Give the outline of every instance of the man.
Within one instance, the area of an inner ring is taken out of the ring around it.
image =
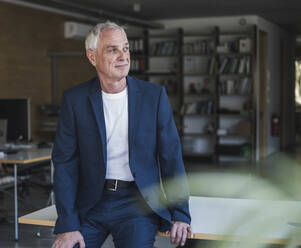
[[[98,77],[64,92],[59,122],[52,158],[55,166],[54,187],[58,217],[54,231],[57,236],[52,248],[73,248],[76,244],[81,248],[99,248],[110,232],[113,236],[115,247],[122,248],[153,248],[156,232],[170,230],[171,243],[184,245],[188,231],[192,234],[188,204],[188,192],[179,139],[166,93],[163,87],[127,76],[130,68],[129,44],[123,28],[110,21],[96,26],[88,33],[86,40],[86,54],[91,64],[95,67]],[[168,180],[178,181],[172,188],[167,185]],[[160,179],[165,187],[163,193],[160,186]]]

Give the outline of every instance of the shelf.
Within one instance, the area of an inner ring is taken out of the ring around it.
[[[214,98],[214,95],[212,94],[208,94],[194,93],[184,93],[184,96],[189,97],[201,97],[206,98],[204,97],[209,98]]]
[[[187,76],[195,76],[208,77],[213,78],[217,75],[215,74],[211,75],[213,74],[203,73],[185,73],[182,75]]]
[[[235,36],[248,37],[252,37],[253,35],[250,30],[249,32],[241,31],[243,32],[220,32],[220,36]]]
[[[217,113],[221,116],[228,117],[240,117],[249,118],[250,116],[250,114],[249,113],[243,114],[245,113]]]
[[[233,138],[241,138],[248,139],[252,138],[249,136],[245,136],[237,134],[229,134],[225,135],[218,135],[219,138],[230,138],[228,139]]]
[[[151,39],[167,39],[176,40],[180,37],[176,34],[172,35],[166,35],[162,34],[164,35],[154,34],[150,34],[149,37]]]
[[[145,72],[145,75],[152,76],[178,76],[181,74],[177,72]]]
[[[183,157],[188,157],[201,158],[205,158],[214,156],[214,153],[183,153]]]
[[[254,55],[250,52],[243,53],[239,52],[218,52],[217,55],[222,56],[237,57],[247,56],[251,56]]]
[[[220,73],[219,75],[222,77],[232,77],[247,78],[252,78],[252,75],[250,74],[241,74],[229,73],[225,74],[227,73]]]
[[[228,166],[239,165],[237,164],[244,165],[248,165],[252,162],[252,158],[251,157],[249,158],[241,157],[231,156],[221,155],[220,154],[218,163],[221,165]]]
[[[136,54],[130,53],[130,55],[131,59],[144,58],[148,57],[147,56],[146,54]]]
[[[218,144],[216,148],[219,155],[225,157],[234,157],[237,159],[242,158],[246,159],[250,159],[251,157],[251,145],[249,144]]]
[[[249,94],[220,94],[220,97],[251,97],[251,93]]]
[[[196,57],[201,56],[208,57],[212,57],[216,55],[215,53],[196,53],[194,54],[182,54],[183,57],[195,57],[198,56]]]
[[[163,57],[170,58],[179,58],[179,55],[149,55],[149,58],[165,58]]]
[[[185,116],[194,117],[212,117],[215,115],[213,114],[200,114],[202,113],[196,114],[198,113],[193,114],[189,114],[185,113],[186,114],[180,114],[185,117]]]
[[[235,143],[246,142],[251,144],[251,157],[253,158],[255,146],[254,141],[254,110],[250,109],[253,105],[254,83],[255,54],[256,40],[254,40],[255,28],[249,31],[222,33],[217,26],[211,29],[203,29],[203,33],[192,32],[184,34],[182,29],[172,30],[147,34],[146,40],[147,44],[143,55],[136,58],[146,58],[145,68],[149,71],[138,73],[149,80],[162,85],[169,85],[169,81],[177,81],[177,94],[174,94],[171,86],[168,96],[173,108],[177,128],[181,137],[191,142],[198,140],[205,143],[210,142],[213,146],[209,153],[206,149],[203,153],[195,153],[193,149],[186,149],[187,153],[183,153],[183,157],[197,161],[207,160],[218,161],[220,157],[216,142],[229,143]],[[231,124],[241,121],[245,122],[250,128],[250,136],[239,135],[234,133],[240,133],[238,129],[232,130],[232,134],[218,135],[217,131],[224,122]],[[251,49],[245,50],[251,52],[240,52],[236,49],[243,38],[251,38]],[[190,93],[188,83],[195,83],[195,89],[209,89],[196,93]],[[160,50],[155,47],[160,43],[165,44],[165,49]],[[200,111],[206,109],[211,113],[195,113],[196,110]],[[227,43],[229,49],[219,49]],[[204,107],[207,101],[211,104],[210,108]],[[184,110],[191,110],[192,114],[184,113]],[[168,50],[169,44],[173,44],[173,49]],[[223,71],[219,68],[224,62]],[[231,85],[228,81],[233,81],[233,87]],[[185,128],[187,123],[191,129]],[[245,102],[251,104],[246,107]],[[207,130],[207,126],[214,127]],[[227,86],[224,90],[223,83]],[[205,134],[208,130],[212,131]]]
[[[202,137],[211,137],[216,135],[212,133],[183,133],[183,136],[187,136]]]
[[[220,155],[220,159],[225,160],[222,162],[228,162],[227,159],[227,158],[231,158],[232,162],[250,162],[252,158],[251,157],[251,156],[246,157],[242,155],[233,155],[221,154],[220,152],[219,157]]]
[[[246,159],[246,160],[250,159],[250,156],[245,156],[241,154],[232,154],[228,153],[230,154],[219,152],[219,155],[225,157],[234,157],[238,159],[238,158],[241,159]]]
[[[209,37],[213,37],[214,34],[212,33],[187,33],[185,34],[184,32],[183,37],[186,38],[193,38],[204,37],[208,38]]]

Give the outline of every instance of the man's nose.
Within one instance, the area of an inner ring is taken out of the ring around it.
[[[118,59],[123,60],[127,59],[126,58],[126,55],[127,53],[121,50],[119,50],[118,57]]]

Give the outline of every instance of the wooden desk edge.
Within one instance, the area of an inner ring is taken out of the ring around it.
[[[23,224],[39,225],[44,226],[54,227],[56,221],[46,220],[35,219],[31,219],[20,217],[18,219],[18,223]]]
[[[11,164],[27,164],[35,162],[40,162],[44,161],[51,160],[51,155],[47,156],[45,156],[32,159],[22,160],[10,160],[0,159],[0,163]]]
[[[193,238],[189,237],[186,238],[191,239],[203,240],[222,241],[228,241],[233,242],[235,241],[242,242],[246,241],[252,243],[264,243],[280,245],[284,245],[289,243],[289,239],[271,238],[259,238],[248,236],[242,236],[228,235],[214,234],[210,234],[194,233],[194,234]],[[161,236],[168,237],[171,235],[160,232],[157,232],[157,236]],[[301,240],[300,242],[297,244],[301,244]]]
[[[193,238],[189,237],[187,238],[192,239],[206,240],[219,241],[217,240],[223,241],[221,240],[228,241],[248,241],[256,243],[263,243],[276,244],[283,245],[288,243],[290,241],[287,239],[267,239],[261,238],[263,239],[259,239],[252,237],[245,237],[229,235],[204,234],[198,233],[194,233],[194,234]],[[54,227],[56,221],[46,220],[35,219],[31,219],[20,217],[19,216],[18,221],[21,224],[25,224],[38,225],[43,226]],[[169,237],[170,235],[158,231],[156,236],[165,237]]]

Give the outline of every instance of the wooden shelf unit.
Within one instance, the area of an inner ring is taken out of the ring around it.
[[[133,58],[143,59],[145,67],[140,72],[132,71],[133,76],[138,75],[142,78],[165,86],[175,115],[175,120],[183,147],[187,138],[199,142],[204,139],[212,147],[211,151],[201,151],[185,152],[185,146],[183,150],[183,157],[211,157],[215,163],[219,163],[219,157],[225,156],[218,152],[218,148],[222,139],[234,139],[248,136],[249,144],[251,148],[250,162],[254,161],[256,148],[255,141],[255,106],[253,98],[254,73],[256,53],[256,26],[251,26],[248,30],[241,32],[223,32],[217,27],[213,27],[210,33],[186,33],[181,28],[171,31],[163,30],[152,35],[151,31],[143,32],[144,50],[138,54],[134,54]],[[223,127],[224,118],[231,119],[240,119],[244,121],[249,121],[250,135],[246,135],[242,133],[218,135],[217,131]],[[240,103],[242,108],[238,113],[224,113],[219,110],[226,101],[235,105],[236,100]],[[228,65],[228,70],[221,70],[222,62],[231,61],[232,65]],[[226,82],[226,92],[221,92],[222,82]],[[237,44],[242,44],[250,45],[249,51],[245,46],[237,47]],[[229,82],[234,82],[232,86],[236,88],[231,92]],[[170,68],[160,68],[169,64]],[[227,41],[230,48],[227,52]],[[236,68],[232,64],[236,63]],[[195,108],[195,112],[190,110]]]

